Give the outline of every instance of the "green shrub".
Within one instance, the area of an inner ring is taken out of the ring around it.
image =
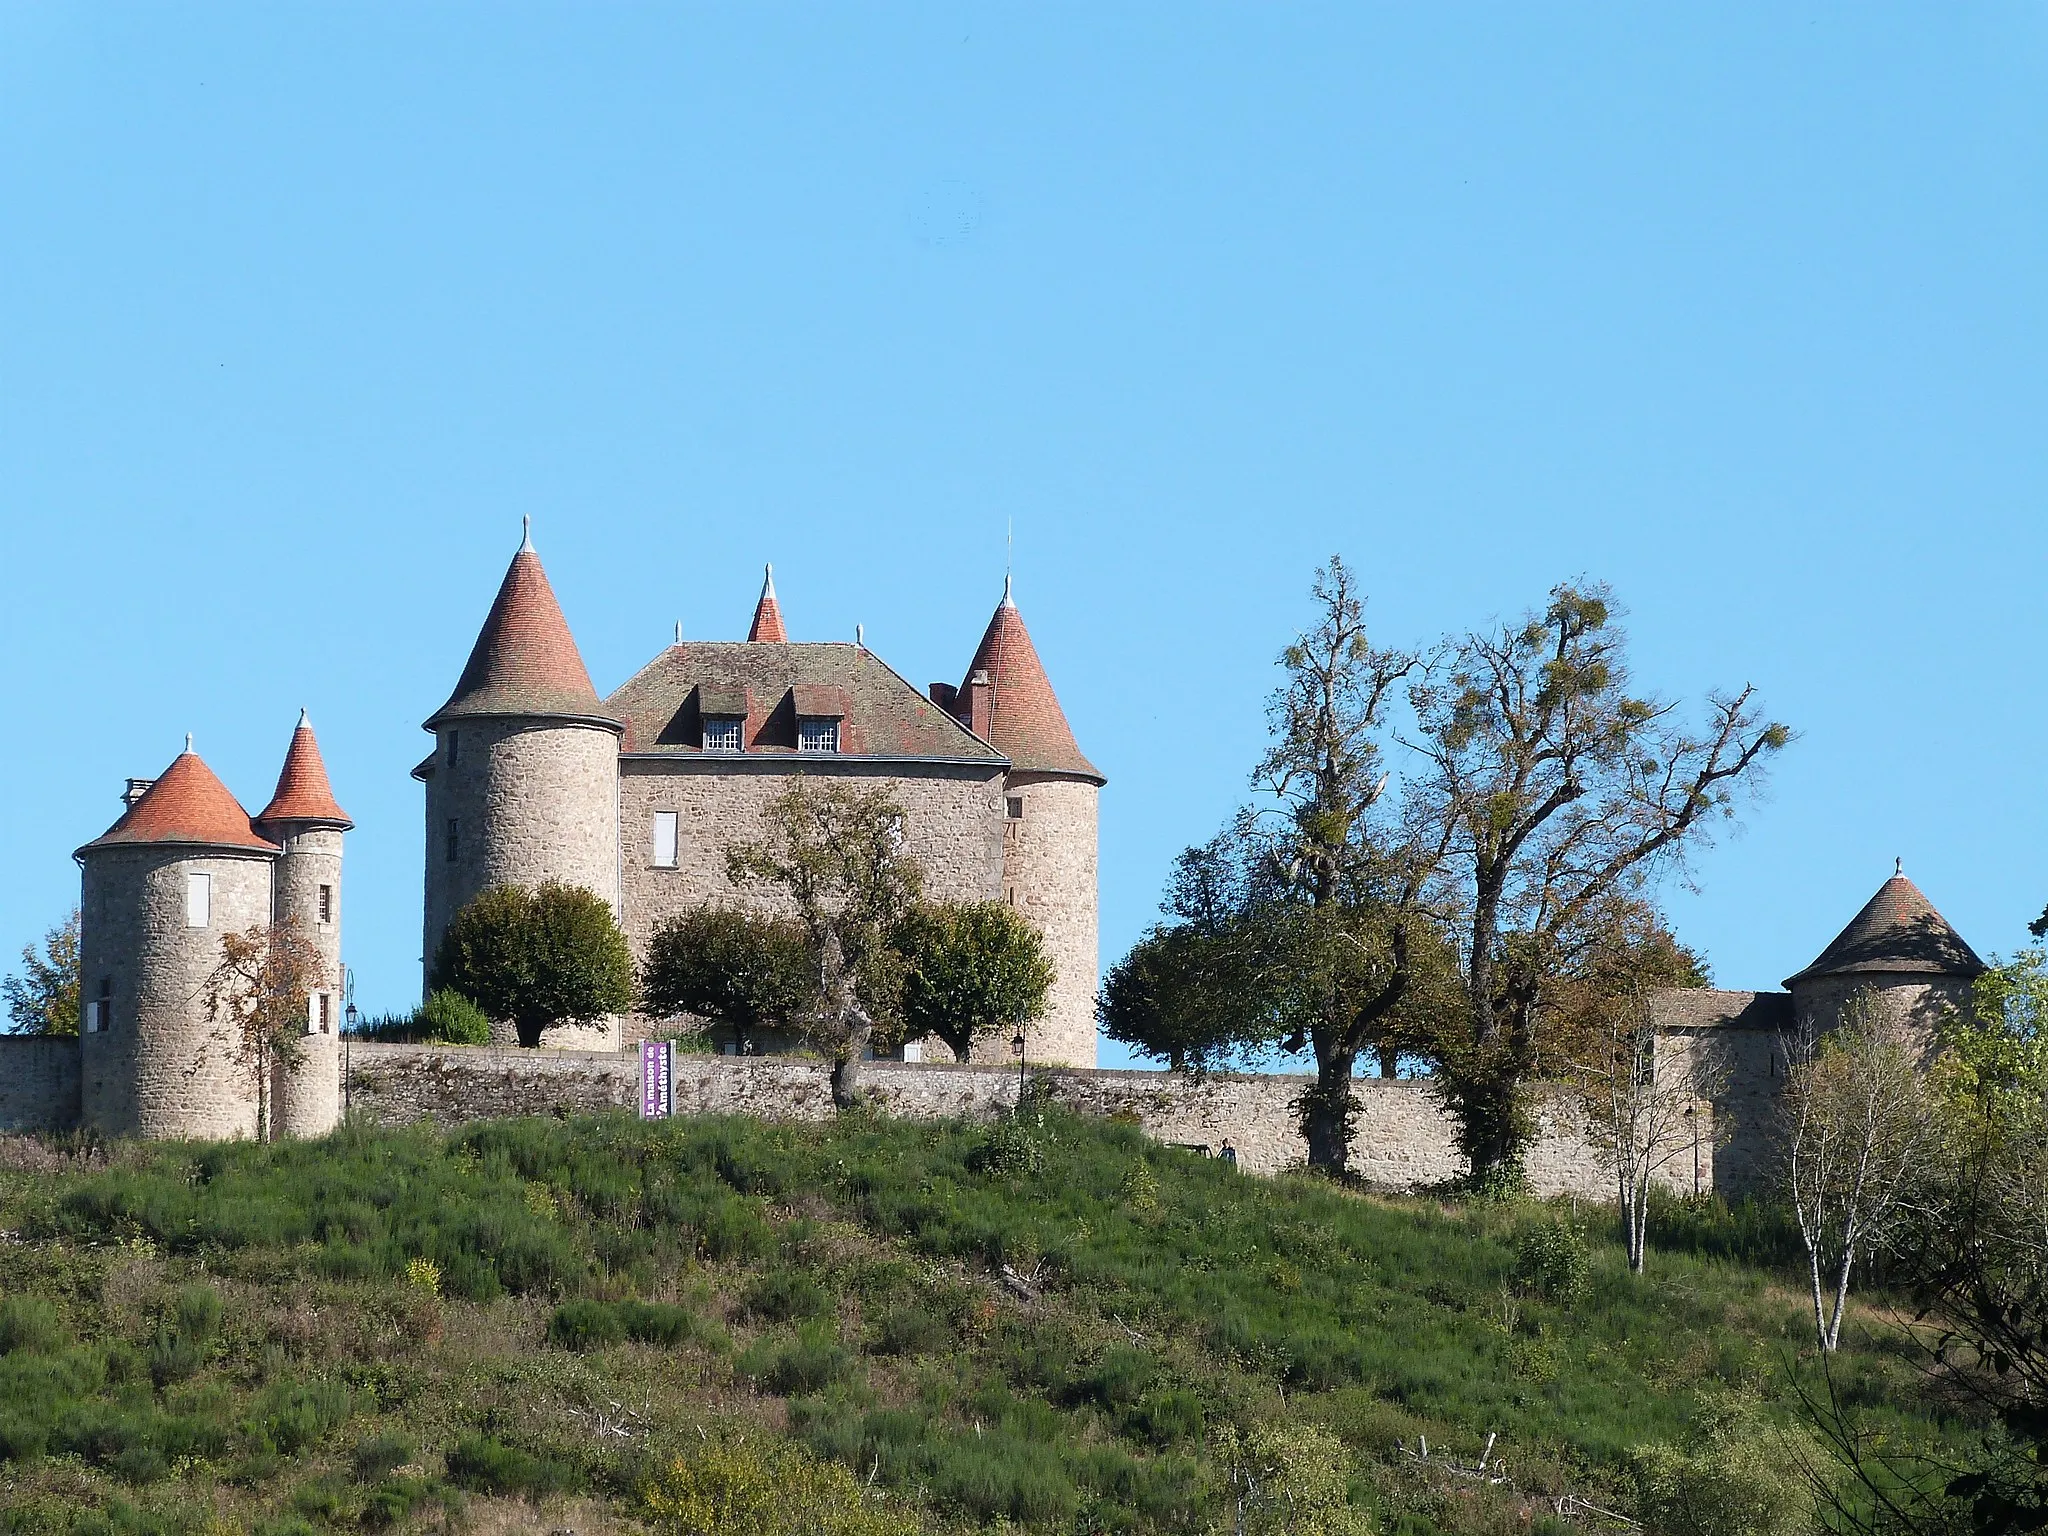
[[[578,1483],[573,1467],[543,1456],[537,1456],[492,1437],[472,1434],[461,1439],[446,1457],[448,1479],[456,1485],[477,1492],[530,1496],[573,1488]]]
[[[1044,1155],[1039,1140],[1027,1125],[1015,1116],[1007,1116],[990,1127],[968,1158],[967,1163],[971,1170],[992,1178],[1015,1178],[1036,1175],[1043,1165]]]
[[[223,1315],[223,1304],[219,1292],[210,1284],[197,1283],[184,1286],[177,1292],[172,1309],[172,1321],[181,1333],[199,1343],[208,1343],[217,1335]]]
[[[478,1006],[468,998],[448,987],[434,990],[412,1017],[413,1038],[421,1041],[465,1045],[487,1045],[490,1040],[490,1020]]]
[[[800,1270],[783,1269],[769,1272],[748,1286],[743,1297],[743,1310],[750,1316],[776,1322],[816,1317],[824,1313],[830,1306],[830,1299],[815,1279]]]
[[[402,1431],[387,1428],[358,1442],[350,1456],[357,1480],[372,1484],[382,1479],[399,1467],[411,1461],[416,1453],[415,1442]]]
[[[1643,1519],[1652,1536],[1795,1536],[1811,1527],[1816,1502],[1804,1468],[1817,1462],[1795,1434],[1772,1426],[1753,1401],[1733,1396],[1709,1407],[1694,1432],[1681,1443],[1662,1442],[1638,1447],[1631,1456]]]
[[[317,1442],[349,1419],[353,1405],[351,1392],[340,1383],[329,1381],[279,1382],[266,1389],[256,1400],[254,1426],[261,1441],[289,1456]]]
[[[548,1331],[549,1341],[561,1347],[581,1351],[600,1349],[622,1341],[625,1336],[624,1323],[616,1308],[610,1303],[588,1300],[573,1300],[558,1307],[551,1318]]]
[[[768,1390],[782,1396],[796,1396],[815,1392],[850,1375],[853,1365],[852,1355],[839,1344],[827,1324],[815,1323],[807,1325],[793,1338],[761,1339],[739,1358],[739,1370]]]
[[[643,1511],[661,1529],[682,1536],[914,1536],[920,1528],[912,1512],[884,1504],[841,1465],[817,1459],[786,1443],[740,1441],[702,1445],[673,1460],[652,1479],[643,1493]]]
[[[1561,1217],[1524,1228],[1517,1237],[1514,1264],[1510,1276],[1523,1293],[1538,1295],[1562,1305],[1571,1305],[1584,1297],[1590,1283],[1591,1257],[1585,1234],[1567,1218]]]
[[[65,1341],[64,1329],[55,1306],[45,1298],[18,1293],[0,1301],[0,1354],[24,1353],[47,1354],[58,1350]]]
[[[913,1306],[895,1308],[884,1314],[874,1332],[872,1347],[876,1353],[901,1356],[929,1354],[946,1348],[952,1341],[952,1331],[943,1319],[922,1308]]]

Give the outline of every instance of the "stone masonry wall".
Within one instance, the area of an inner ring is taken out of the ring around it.
[[[710,901],[739,900],[739,894],[725,877],[725,846],[761,835],[763,806],[786,789],[793,773],[888,790],[906,809],[910,849],[925,866],[927,894],[937,900],[993,900],[1001,889],[1003,804],[999,776],[983,765],[930,764],[911,772],[902,763],[864,763],[857,760],[675,757],[628,757],[621,761],[620,811],[623,849],[623,926],[638,956],[661,919]],[[659,809],[678,813],[677,867],[660,869],[652,864],[652,816]],[[768,898],[750,893],[748,903],[765,904]]]
[[[206,978],[219,960],[221,935],[269,923],[272,913],[272,859],[160,846],[98,849],[87,857],[80,971],[88,999],[102,976],[113,979],[111,1028],[82,1037],[83,1120],[105,1134],[155,1138],[249,1136],[255,1129],[255,1089],[248,1070],[233,1061],[225,1030],[207,1019],[202,995]],[[186,876],[201,871],[212,877],[209,923],[201,929],[186,926]]]
[[[1009,777],[1007,795],[1022,802],[1023,815],[1004,819],[1004,897],[1040,930],[1056,975],[1046,1014],[1026,1031],[1028,1061],[1092,1067],[1096,1060],[1095,996],[1098,978],[1098,931],[1097,786],[1085,780],[1017,772]],[[996,1042],[994,1054],[1000,1056],[1008,1042]]]
[[[285,837],[276,868],[275,910],[280,917],[291,916],[320,955],[319,987],[330,993],[329,1027],[324,1033],[310,1030],[299,1040],[300,1060],[289,1068],[280,1063],[275,1074],[273,1115],[279,1134],[291,1137],[318,1136],[333,1128],[340,1116],[339,1053],[342,978],[341,945],[343,832],[336,828],[298,826]],[[329,889],[328,921],[320,921],[320,887]]]
[[[351,1114],[391,1125],[424,1121],[447,1125],[491,1116],[627,1109],[638,1101],[637,1055],[353,1043],[349,1047],[348,1089]],[[1271,1173],[1303,1162],[1306,1147],[1296,1131],[1291,1102],[1311,1080],[1304,1077],[1215,1074],[1199,1081],[1168,1073],[1052,1068],[1032,1074],[1047,1083],[1055,1099],[1085,1113],[1131,1115],[1157,1140],[1218,1152],[1228,1139],[1247,1171]],[[1424,1084],[1363,1079],[1356,1084],[1361,1111],[1353,1147],[1354,1169],[1371,1185],[1406,1190],[1453,1177],[1461,1168],[1445,1118]],[[825,1067],[798,1058],[679,1055],[674,1062],[677,1113],[736,1113],[783,1120],[820,1120],[832,1113]],[[1008,1068],[873,1062],[863,1077],[892,1113],[913,1118],[990,1117],[1015,1103],[1018,1077]],[[1532,1183],[1540,1193],[1610,1198],[1609,1175],[1559,1104],[1546,1113],[1546,1132],[1528,1161]],[[1667,1182],[1690,1188],[1690,1163],[1666,1170]]]
[[[1882,1020],[1894,1025],[1918,1048],[1924,1061],[1932,1059],[1940,1026],[1952,1014],[1966,1012],[1971,1005],[1972,985],[1969,979],[1909,973],[1854,973],[1803,980],[1791,989],[1800,1030],[1810,1038],[1841,1028],[1851,1003],[1860,1000]]]
[[[53,1037],[0,1035],[0,1132],[25,1133],[66,1130],[78,1124],[80,1112],[80,1041],[75,1037]]]
[[[610,730],[560,722],[466,717],[443,726],[426,784],[426,869],[422,964],[429,972],[444,929],[456,911],[481,891],[500,884],[531,885],[551,879],[588,888],[617,908],[619,900],[618,737]],[[449,822],[457,825],[456,858],[448,858]],[[451,737],[457,741],[454,764],[449,763]]]

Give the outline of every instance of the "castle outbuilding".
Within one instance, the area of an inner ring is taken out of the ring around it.
[[[276,1133],[303,1136],[325,1133],[340,1117],[341,868],[343,835],[353,825],[334,799],[311,727],[302,713],[270,804],[253,819],[190,745],[154,780],[129,779],[123,813],[108,831],[76,851],[81,870],[79,1120],[103,1134],[163,1138],[248,1136],[258,1131],[258,1095],[252,1067],[238,1061],[226,1025],[207,1016],[206,980],[222,958],[222,936],[267,927],[289,914],[320,956],[298,1063],[276,1071],[270,1085]]]
[[[1027,1029],[1027,1055],[1034,1064],[1094,1065],[1097,956],[1097,799],[1105,778],[1081,752],[1007,585],[962,681],[917,690],[862,643],[791,641],[769,568],[744,641],[674,641],[601,701],[529,537],[516,553],[453,694],[425,723],[437,745],[413,773],[426,786],[427,854],[422,955],[429,971],[447,924],[464,903],[491,886],[555,880],[588,888],[611,904],[639,956],[662,921],[708,902],[758,905],[773,898],[735,888],[725,877],[725,848],[760,834],[763,808],[796,776],[882,786],[906,809],[906,833],[933,900],[1010,902],[1041,931],[1058,976],[1047,1015]],[[548,1036],[548,1045],[617,1043],[575,1027]]]

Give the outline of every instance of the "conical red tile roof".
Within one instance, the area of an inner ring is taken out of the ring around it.
[[[534,716],[608,720],[538,556],[527,541],[515,555],[452,696],[425,724],[430,729],[448,719],[478,716]]]
[[[109,830],[80,850],[139,844],[185,844],[276,852],[276,846],[257,833],[246,810],[189,745]]]
[[[1785,981],[1787,986],[1820,977],[1864,973],[1912,973],[1973,977],[1985,969],[1983,961],[1910,880],[1899,873],[1890,878],[1811,965]]]
[[[750,642],[766,642],[787,643],[788,636],[780,611],[772,577],[772,564],[765,571],[764,582],[747,638]]]
[[[271,801],[255,819],[260,824],[287,821],[326,823],[347,830],[354,825],[334,798],[322,758],[308,717],[303,710],[293,736]]]
[[[992,684],[990,728],[987,739],[1020,770],[1073,773],[1104,781],[1102,774],[1082,755],[1006,583],[1005,595],[992,617],[966,675],[970,681],[977,672],[986,672]],[[963,681],[960,693],[964,707],[969,685]]]

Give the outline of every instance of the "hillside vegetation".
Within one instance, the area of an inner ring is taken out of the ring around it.
[[[1785,1481],[1798,1444],[1789,1381],[1812,1324],[1767,1265],[1777,1234],[1707,1205],[1666,1210],[1648,1276],[1632,1280],[1596,1212],[1589,1238],[1566,1208],[1365,1198],[1306,1177],[1261,1180],[1113,1124],[1045,1110],[994,1125],[908,1123],[858,1114],[806,1128],[731,1119],[503,1120],[447,1134],[349,1129],[319,1143],[119,1146],[108,1164],[16,1141],[0,1184],[0,1532],[41,1533],[424,1529],[732,1532],[1215,1531],[1476,1532],[1612,1528],[1584,1509],[1662,1509],[1716,1454]],[[1855,1337],[1836,1363],[1837,1385],[1898,1440],[1946,1434],[1910,1368],[1878,1339]]]

